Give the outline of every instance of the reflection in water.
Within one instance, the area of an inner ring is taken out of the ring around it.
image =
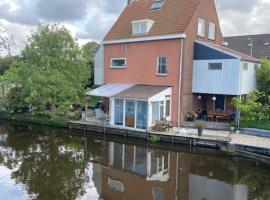
[[[0,125],[0,199],[42,199],[64,200],[89,199],[119,200],[123,199],[132,200],[180,200],[225,200],[270,199],[270,172],[262,166],[255,166],[251,163],[242,163],[222,158],[217,155],[211,155],[203,153],[193,153],[186,151],[171,151],[138,145],[130,145],[119,142],[107,142],[90,137],[70,136],[68,132],[49,129],[29,129],[16,126]]]

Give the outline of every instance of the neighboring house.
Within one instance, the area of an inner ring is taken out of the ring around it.
[[[258,59],[265,58],[270,58],[270,34],[259,34],[257,35],[249,35],[239,36],[225,37],[224,39],[226,47],[230,48],[245,54],[250,55]]]
[[[157,121],[165,118],[170,121],[176,126],[180,126],[185,119],[185,114],[198,108],[208,110],[227,110],[235,112],[235,108],[231,104],[232,97],[249,94],[256,87],[255,76],[256,59],[221,46],[223,40],[215,5],[214,0],[137,0],[129,3],[103,40],[103,47],[96,58],[96,83],[103,86],[88,93],[88,95],[105,97],[110,100],[110,125],[120,126],[130,129],[149,129],[154,126]]]

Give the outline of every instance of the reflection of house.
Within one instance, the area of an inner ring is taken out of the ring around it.
[[[100,197],[107,200],[122,199],[136,200],[141,199],[167,200],[176,199],[203,200],[201,199],[214,200],[218,199],[223,200],[222,198],[230,200],[246,200],[248,196],[248,188],[244,185],[231,185],[230,182],[235,173],[227,167],[228,162],[215,157],[207,158],[203,156],[185,153],[179,153],[160,150],[156,150],[146,147],[109,142],[106,154],[101,162],[102,164],[101,172],[102,182],[102,187]]]
[[[142,130],[149,129],[158,121],[165,119],[172,121],[174,125],[180,126],[186,113],[199,108],[222,111],[232,111],[231,100],[232,96],[238,96],[242,94],[246,94],[255,88],[254,80],[256,59],[222,47],[222,36],[216,11],[214,0],[139,0],[130,1],[116,22],[103,40],[103,45],[96,57],[95,69],[96,83],[102,87],[88,93],[89,96],[98,96],[110,99],[110,125]],[[207,103],[214,104],[207,107]],[[247,82],[249,78],[253,79]],[[206,101],[197,101],[202,99]]]

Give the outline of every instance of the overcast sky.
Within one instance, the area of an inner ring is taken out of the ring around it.
[[[0,23],[3,25],[7,32],[13,36],[15,41],[14,53],[18,52],[25,44],[27,37],[38,24],[55,23],[55,22],[64,24],[78,40],[82,44],[92,40],[100,41],[113,23],[126,4],[127,0],[0,0]],[[251,34],[270,33],[270,18],[269,14],[270,6],[270,0],[216,0],[217,7],[222,30],[224,36],[233,35],[242,35]]]

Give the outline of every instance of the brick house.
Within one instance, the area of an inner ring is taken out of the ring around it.
[[[97,54],[95,65],[95,83],[102,86],[88,93],[89,96],[99,96],[109,99],[110,124],[114,126],[122,126],[129,129],[149,129],[154,126],[157,120],[166,119],[173,122],[174,126],[181,126],[187,112],[200,108],[206,110],[228,110],[236,112],[231,103],[232,97],[237,96],[248,95],[256,86],[255,71],[257,59],[226,48],[221,45],[223,40],[215,5],[214,0],[135,0],[130,1],[103,40],[103,45]]]

